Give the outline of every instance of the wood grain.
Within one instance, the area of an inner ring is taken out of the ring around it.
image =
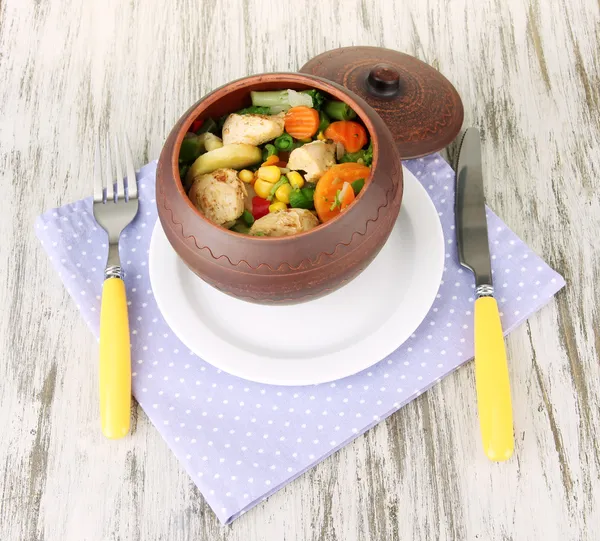
[[[0,540],[157,540],[220,539],[251,541],[269,539],[597,540],[600,502],[600,362],[600,315],[597,289],[600,282],[600,114],[600,4],[595,0],[554,0],[383,2],[321,0],[317,6],[307,1],[274,4],[258,0],[192,1],[0,0],[0,212],[0,423]],[[480,452],[472,365],[464,368],[226,528],[222,528],[142,411],[134,410],[134,436],[116,443],[103,441],[98,430],[96,376],[97,348],[33,234],[33,219],[41,211],[88,195],[95,132],[126,128],[139,165],[157,156],[167,134],[179,115],[202,94],[239,76],[266,71],[297,69],[316,53],[345,45],[379,45],[411,53],[439,69],[456,85],[465,105],[465,125],[479,125],[483,131],[488,202],[510,226],[567,278],[568,288],[508,339],[517,439],[515,458],[505,465],[490,464]]]

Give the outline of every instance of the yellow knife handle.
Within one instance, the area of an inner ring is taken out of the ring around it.
[[[102,432],[107,438],[116,439],[126,436],[130,427],[131,383],[131,354],[127,304],[125,284],[122,279],[115,277],[105,279],[103,287],[100,323],[100,368],[99,373],[100,395],[100,409]]]
[[[475,363],[477,398],[482,441],[484,450],[489,459],[497,462],[504,461],[510,458],[514,449],[513,420],[509,378],[506,353],[497,301],[492,297],[480,297],[475,302]]]

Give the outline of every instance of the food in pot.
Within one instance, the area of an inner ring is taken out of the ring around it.
[[[198,176],[194,181],[189,193],[189,197],[192,202],[208,219],[217,224],[226,227],[230,227],[234,225],[237,219],[241,217],[245,209],[244,204],[247,192],[243,182],[238,177],[238,172],[233,169],[222,168],[209,173]]]
[[[324,222],[328,221],[348,207],[354,200],[356,195],[353,186],[353,182],[358,187],[358,191],[363,188],[358,182],[363,181],[370,173],[370,169],[364,165],[356,163],[344,163],[335,165],[328,170],[320,179],[316,187],[314,197],[315,208],[320,220]]]
[[[319,224],[319,220],[311,211],[298,208],[283,208],[275,212],[272,212],[255,221],[250,230],[250,234],[256,235],[273,236],[277,237],[293,235],[301,232],[308,231]]]
[[[315,89],[305,90],[282,89],[273,91],[250,91],[250,106],[219,118],[196,119],[182,142],[179,158],[180,177],[192,203],[213,223],[236,232],[256,236],[289,236],[310,230],[334,218],[351,206],[368,179],[373,158],[373,150],[367,130],[350,106]]]
[[[234,114],[228,116],[223,126],[222,133],[224,145],[240,143],[257,146],[277,138],[283,134],[284,128],[284,114],[282,113],[275,115],[253,114]]]
[[[304,178],[308,182],[315,182],[331,167],[336,163],[335,156],[335,144],[318,140],[306,144],[292,151],[287,164],[289,169],[296,171],[300,170],[305,172]]]
[[[245,144],[230,144],[207,152],[198,157],[191,166],[186,176],[192,183],[197,176],[209,173],[222,168],[242,169],[260,162],[262,155],[260,149],[254,146]]]

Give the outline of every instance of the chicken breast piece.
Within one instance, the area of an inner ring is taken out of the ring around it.
[[[239,179],[235,170],[222,168],[208,174],[200,175],[194,182],[189,193],[190,200],[210,221],[227,228],[232,226],[243,213],[245,200],[247,193],[243,182]]]
[[[235,143],[242,143],[257,146],[282,135],[284,130],[284,113],[273,115],[247,114],[241,115],[233,113],[228,116],[223,126],[222,134],[223,144],[227,145]]]
[[[325,171],[335,164],[335,144],[322,141],[314,141],[298,148],[292,151],[289,157],[287,167],[292,170],[302,170],[306,172],[305,178],[309,182],[313,182],[319,179]]]
[[[309,210],[296,208],[293,208],[270,213],[255,221],[250,230],[250,235],[260,233],[266,236],[278,237],[283,236],[288,236],[307,231],[319,225],[319,221]]]

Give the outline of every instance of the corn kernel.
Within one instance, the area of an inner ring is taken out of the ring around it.
[[[294,189],[298,189],[303,187],[305,182],[304,179],[301,174],[295,171],[291,171],[291,172],[287,174],[287,175],[289,182]]]
[[[269,212],[271,213],[287,209],[287,205],[280,201],[276,201],[278,202],[272,203],[269,207]]]
[[[279,187],[275,192],[275,196],[277,200],[286,204],[289,204],[290,200],[290,195],[293,188],[288,182]]]
[[[254,184],[254,190],[259,197],[266,199],[269,195],[274,184],[267,181],[259,177]]]
[[[251,170],[243,169],[245,170],[241,170],[238,174],[238,178],[243,182],[248,184],[253,182],[254,180],[254,174]]]
[[[281,178],[281,173],[278,167],[274,165],[259,167],[257,174],[258,178],[266,181],[271,183],[275,183]]]
[[[328,140],[327,139],[324,134],[323,132],[319,132],[318,137],[317,135],[317,140],[324,141]]]

